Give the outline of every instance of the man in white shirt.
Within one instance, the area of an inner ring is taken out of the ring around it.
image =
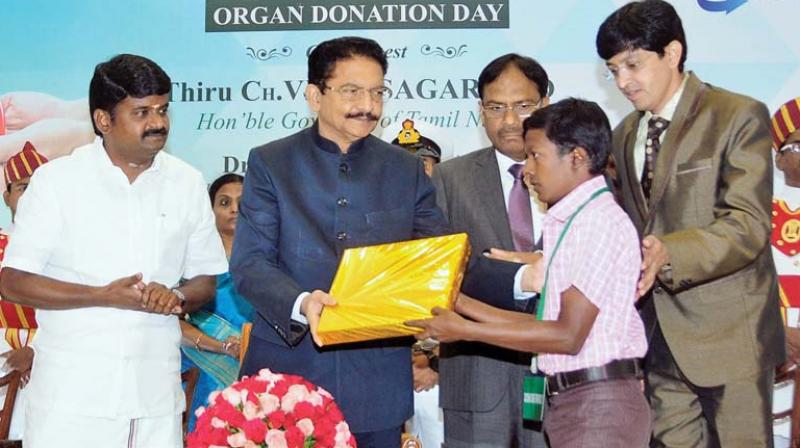
[[[214,297],[216,275],[227,270],[225,254],[216,229],[201,173],[163,151],[170,125],[167,113],[171,81],[160,67],[146,58],[123,54],[97,66],[90,87],[89,104],[98,140],[38,169],[18,207],[14,239],[8,247],[0,277],[0,293],[5,299],[38,308],[39,331],[33,345],[36,354],[28,390],[24,445],[28,447],[182,447],[180,417],[185,405],[181,388],[178,315],[195,309]]]
[[[545,207],[532,197],[522,181],[522,169],[525,159],[522,123],[531,113],[549,103],[547,74],[540,64],[531,58],[515,54],[506,54],[495,59],[484,68],[478,79],[481,112],[486,133],[493,145],[437,165],[432,178],[437,192],[437,203],[447,218],[454,232],[468,232],[473,250],[473,259],[489,248],[531,253],[541,233]],[[445,445],[449,447],[472,447],[545,446],[542,433],[522,424],[522,386],[525,372],[530,370],[531,354],[462,342],[442,345],[440,365],[440,404],[444,411]]]

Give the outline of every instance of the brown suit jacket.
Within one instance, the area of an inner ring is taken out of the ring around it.
[[[776,280],[769,242],[771,220],[772,170],[768,111],[761,102],[702,83],[692,72],[689,77],[658,154],[649,206],[645,203],[634,161],[634,145],[641,112],[630,113],[614,131],[614,151],[623,205],[642,236],[654,234],[666,244],[672,267],[671,275],[662,271],[643,310],[643,318],[651,335],[657,319],[676,362],[688,379],[695,384],[708,387],[724,384],[731,379],[744,377],[782,362],[785,354]]]

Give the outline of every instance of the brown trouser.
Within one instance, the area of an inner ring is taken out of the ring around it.
[[[651,432],[651,420],[649,406],[642,391],[641,381],[632,378],[617,380],[601,381],[582,385],[550,397],[550,408],[545,416],[544,427],[552,448],[642,448],[648,445]]]
[[[675,361],[659,327],[655,328],[646,360],[647,382],[647,391],[653,411],[653,440],[650,447],[689,448],[764,448],[773,446],[771,411],[772,405],[772,387],[775,369],[769,366],[749,377],[737,379],[716,387],[701,387],[693,384],[685,377]],[[714,369],[713,363],[709,363],[709,368]]]

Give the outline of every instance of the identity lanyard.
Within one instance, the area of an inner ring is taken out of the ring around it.
[[[531,374],[525,376],[523,383],[523,407],[522,411],[524,419],[536,422],[542,422],[544,417],[547,392],[547,383],[545,375],[538,371],[538,355],[534,354],[531,361]],[[544,283],[540,293],[540,298],[537,307],[537,320],[541,321],[543,319],[550,268],[557,252],[575,217],[591,202],[603,193],[610,191],[606,186],[596,191],[571,214],[560,234],[553,251],[550,256],[546,269]]]
[[[611,191],[608,187],[604,187],[594,192],[585,202],[584,201],[568,219],[560,234],[552,253],[549,258],[545,273],[545,278],[543,286],[539,295],[540,298],[537,307],[537,320],[543,320],[550,268],[557,252],[575,217],[591,202],[603,193]]]

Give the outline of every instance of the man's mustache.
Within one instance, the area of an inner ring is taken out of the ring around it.
[[[166,128],[162,127],[163,128],[151,129],[146,131],[142,134],[142,138],[145,138],[151,136],[167,136],[168,132]]]
[[[499,133],[505,135],[512,135],[517,134],[521,136],[523,132],[523,128],[521,126],[517,126],[515,127],[504,127],[499,130]]]
[[[378,121],[380,117],[373,114],[369,112],[364,112],[362,113],[354,113],[348,114],[347,113],[346,118],[351,119],[358,119],[363,118],[367,119],[371,121]]]

